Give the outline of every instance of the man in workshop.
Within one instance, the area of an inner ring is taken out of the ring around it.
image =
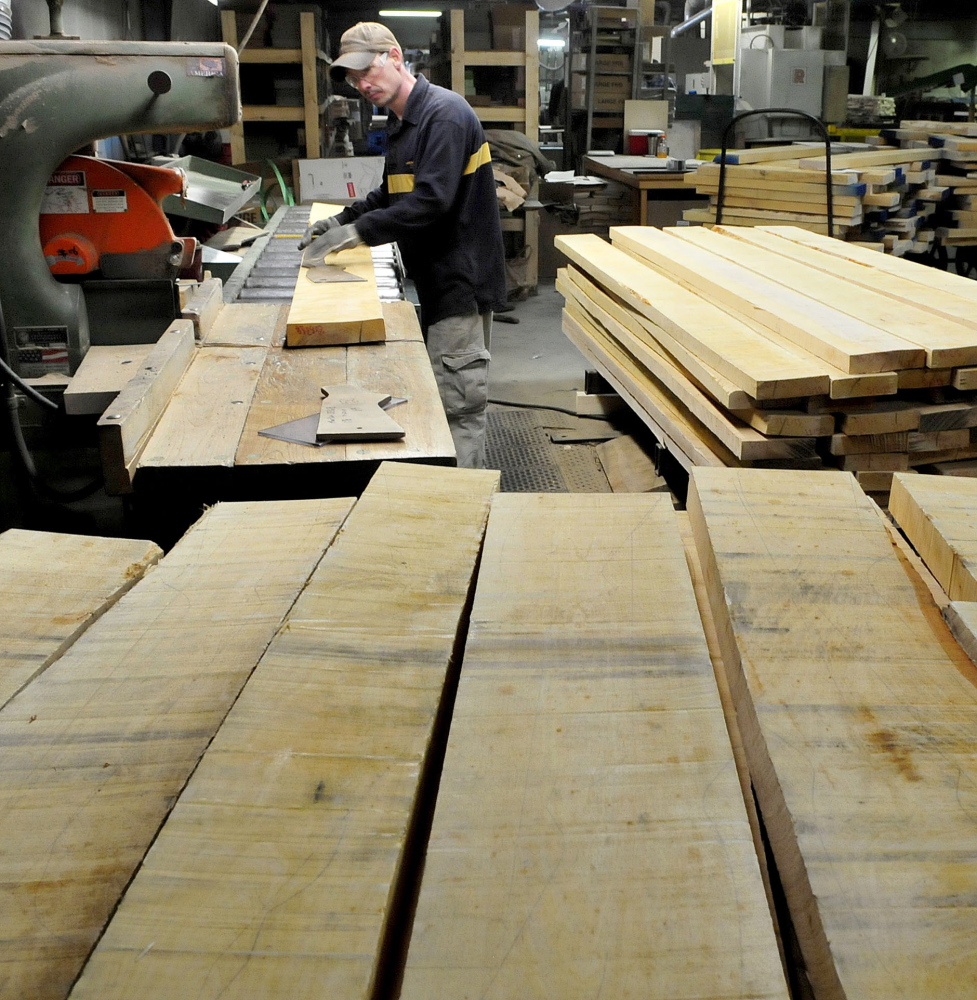
[[[343,77],[372,105],[388,109],[387,155],[382,185],[332,219],[317,221],[304,235],[301,248],[318,238],[317,250],[335,251],[365,243],[372,246],[397,241],[418,295],[423,333],[461,467],[484,468],[489,354],[492,313],[506,304],[504,251],[490,154],[480,122],[464,98],[408,72],[399,42],[384,25],[363,21],[342,34],[339,56],[330,67],[334,80]]]

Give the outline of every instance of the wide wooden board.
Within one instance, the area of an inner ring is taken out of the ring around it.
[[[977,480],[961,476],[894,476],[889,508],[893,517],[952,601],[977,602]]]
[[[140,456],[137,468],[156,467],[176,467],[199,468],[232,466],[258,380],[267,352],[266,348],[202,347],[198,351]]]
[[[400,870],[456,644],[498,472],[433,468],[389,463],[378,471],[233,707],[154,844],[72,994],[73,1000],[142,997],[211,1000],[233,996],[295,1000],[369,1000],[379,974],[387,919],[398,904]]]
[[[829,380],[821,367],[805,363],[794,354],[774,344],[740,321],[594,235],[556,236],[555,245],[579,267],[732,381],[755,399],[812,395],[828,391]]]
[[[351,499],[221,504],[210,509],[148,576],[118,601],[53,664],[0,710],[3,766],[0,770],[0,924],[3,940],[0,974],[4,997],[63,1000],[181,789],[348,511]]]
[[[873,291],[977,331],[977,313],[972,299],[944,291],[938,294],[915,282],[906,280],[879,268],[838,257],[782,237],[772,232],[749,227],[732,227],[720,226],[716,231],[739,239],[829,274],[834,277]]]
[[[670,497],[503,494],[494,500],[401,996],[402,1000],[475,996],[488,1000],[613,997],[786,998],[787,993],[744,801]]]
[[[712,299],[722,306],[766,327],[808,353],[849,374],[890,371],[900,368],[921,366],[924,354],[916,346],[807,295],[799,282],[791,284],[757,271],[746,258],[741,264],[731,251],[740,249],[734,240],[717,238],[703,228],[676,227],[663,231],[648,227],[618,227],[611,230],[612,241],[629,252],[647,259],[658,269],[671,267],[686,287]]]
[[[846,474],[695,469],[689,494],[689,509],[703,562],[753,782],[815,995],[824,1000],[969,1000],[977,977],[977,954],[971,944],[977,924],[972,888],[977,882],[977,857],[973,851],[977,789],[973,736],[977,722],[977,671],[952,639],[927,590],[906,573],[876,507]]]
[[[0,533],[0,707],[62,654],[97,619],[127,592],[162,557],[162,550],[153,542],[16,529]]]
[[[287,307],[279,304],[240,302],[224,303],[208,333],[201,342],[203,346],[216,347],[266,347],[281,346],[284,342],[284,319],[287,314]]]

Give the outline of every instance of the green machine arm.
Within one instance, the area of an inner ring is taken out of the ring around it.
[[[0,303],[6,320],[9,357],[16,358],[17,345],[67,344],[73,372],[88,346],[88,321],[81,287],[55,281],[43,256],[38,221],[45,188],[56,167],[70,154],[96,139],[131,133],[180,132],[231,126],[241,118],[237,54],[229,46],[211,43],[178,43],[58,41],[0,42],[0,218],[4,219],[5,247],[0,275]]]

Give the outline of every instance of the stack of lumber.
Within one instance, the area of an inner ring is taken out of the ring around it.
[[[570,187],[575,224],[582,229],[606,230],[610,226],[629,220],[632,212],[632,191],[624,185],[616,181],[595,178],[595,184],[572,183]]]
[[[934,187],[943,192],[935,221],[934,236],[945,246],[961,245],[970,246],[977,244],[977,124],[966,122],[945,122],[921,120],[903,120],[896,129],[882,129],[879,141],[893,147],[930,149],[931,155],[940,159]]]
[[[977,671],[951,636],[930,597],[894,545],[877,508],[838,473],[696,469],[687,502],[754,789],[814,996],[821,998],[902,998],[906,1000],[972,1000],[977,973],[975,886],[977,882],[977,758],[973,753],[977,714]]]
[[[885,249],[900,255],[908,251],[921,251],[933,237],[935,211],[948,192],[935,182],[940,151],[927,147],[923,149],[876,149],[834,145],[832,159],[833,222],[835,235],[851,241],[881,244]],[[785,222],[827,235],[826,162],[823,152],[813,145],[794,145],[727,152],[723,223],[732,225],[757,226]],[[685,221],[705,223],[715,222],[720,167],[718,162],[704,165],[685,179],[698,193],[710,195],[710,207],[685,211]]]
[[[969,280],[792,227],[723,227],[713,229],[625,227],[611,229],[612,245],[595,236],[559,236],[556,243],[574,265],[560,274],[557,287],[565,297],[564,330],[683,465],[834,467],[853,472],[867,490],[884,493],[896,472],[977,458],[977,382],[977,286]]]

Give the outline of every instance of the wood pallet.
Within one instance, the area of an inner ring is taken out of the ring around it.
[[[613,227],[610,245],[593,235],[557,237],[556,244],[574,264],[557,278],[567,303],[563,328],[614,384],[638,403],[652,432],[674,445],[684,466],[777,464],[783,467],[833,467],[851,471],[872,493],[886,493],[893,473],[977,458],[977,395],[968,388],[977,357],[977,286],[967,279],[866,250],[794,227],[724,227],[711,228]]]

